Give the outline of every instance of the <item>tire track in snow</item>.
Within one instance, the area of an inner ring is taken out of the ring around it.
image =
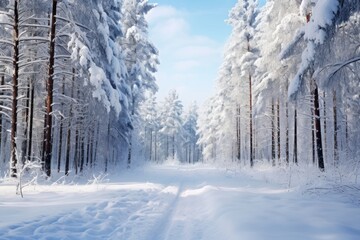
[[[149,234],[149,240],[153,240],[152,236],[157,236],[157,239],[166,240],[168,239],[171,229],[173,225],[173,218],[175,214],[178,209],[179,202],[181,197],[181,195],[183,192],[183,183],[180,183],[175,197],[173,201],[169,203],[168,210],[168,211],[164,213],[164,214],[159,221],[158,220],[157,226],[153,232],[152,230],[152,234]]]

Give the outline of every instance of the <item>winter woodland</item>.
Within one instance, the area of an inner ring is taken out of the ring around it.
[[[76,175],[85,172],[106,172],[110,169],[128,168],[141,161],[161,163],[168,159],[176,159],[181,162],[233,163],[252,167],[259,163],[268,163],[274,166],[312,166],[322,171],[335,168],[358,176],[360,133],[357,124],[360,114],[359,96],[360,6],[358,0],[296,0],[268,1],[260,8],[256,0],[239,0],[230,12],[227,22],[232,28],[217,79],[216,94],[200,107],[194,103],[185,110],[177,92],[172,90],[163,101],[158,102],[155,95],[158,89],[155,76],[159,62],[157,49],[148,37],[148,25],[144,16],[156,6],[146,0],[108,0],[79,1],[8,0],[1,1],[0,10],[0,163],[1,175],[15,177],[31,166],[38,166],[48,178],[54,173]]]
[[[177,91],[172,89],[163,100],[158,101],[156,75],[161,54],[149,37],[149,27],[145,16],[158,5],[142,0],[0,0],[0,216],[0,239],[155,239],[188,240],[250,239],[360,239],[360,190],[358,179],[360,172],[360,74],[360,0],[267,0],[264,6],[259,6],[257,0],[236,0],[227,20],[232,30],[224,49],[223,60],[218,72],[214,94],[204,104],[184,106]]]

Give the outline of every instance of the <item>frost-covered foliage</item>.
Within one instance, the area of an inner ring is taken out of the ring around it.
[[[323,151],[326,169],[338,168],[342,171],[357,172],[358,166],[359,142],[357,120],[359,113],[359,49],[360,44],[359,33],[360,2],[355,0],[346,1],[338,0],[313,0],[293,1],[287,0],[269,1],[254,15],[253,28],[249,28],[249,24],[244,24],[248,18],[246,1],[239,0],[235,7],[231,10],[229,22],[233,28],[226,47],[223,63],[219,73],[216,93],[200,111],[199,122],[199,143],[202,147],[204,160],[221,162],[228,161],[239,161],[243,164],[248,164],[249,150],[253,153],[256,162],[268,161],[274,165],[278,165],[295,163],[300,165],[317,166],[319,150]],[[249,95],[248,81],[253,84],[253,96]],[[253,134],[253,149],[249,149],[249,142]],[[255,119],[249,119],[249,109]],[[243,51],[247,45],[251,51]],[[253,123],[253,129],[249,128],[249,123]],[[323,137],[317,137],[320,130]],[[320,141],[322,147],[317,149]]]
[[[45,129],[52,128],[51,150],[52,154],[51,165],[52,169],[66,174],[77,173],[92,169],[107,171],[110,165],[114,166],[125,162],[126,156],[125,152],[129,145],[130,134],[137,120],[132,113],[138,111],[138,103],[147,99],[142,93],[149,90],[156,93],[155,74],[157,63],[157,50],[150,42],[147,35],[147,24],[144,17],[154,6],[146,1],[132,1],[135,11],[131,10],[127,4],[131,1],[110,0],[75,1],[71,0],[57,1],[29,0],[0,1],[0,95],[10,99],[13,93],[17,95],[17,104],[0,98],[0,168],[2,173],[8,168],[10,151],[9,137],[6,129],[17,127],[14,138],[17,146],[16,155],[22,162],[33,161],[43,163],[45,143]],[[44,125],[44,99],[52,99],[46,91],[53,88],[53,102],[45,106],[52,106],[52,124]],[[18,56],[15,55],[13,33],[19,31]],[[18,94],[11,85],[15,79],[18,83]],[[137,19],[140,21],[128,26],[128,19]],[[137,83],[129,81],[129,76],[137,76]],[[130,66],[128,59],[134,59],[137,63]],[[14,17],[17,12],[21,20],[17,23]],[[137,90],[137,104],[133,105],[135,93]],[[14,110],[17,114],[15,120],[10,118]],[[48,42],[52,34],[55,44]],[[131,45],[127,44],[130,38],[134,40]],[[52,7],[57,6],[55,15]],[[54,56],[53,64],[51,57],[52,52]],[[48,81],[52,75],[53,82]],[[56,20],[53,25],[52,17]],[[50,69],[54,72],[51,76]]]

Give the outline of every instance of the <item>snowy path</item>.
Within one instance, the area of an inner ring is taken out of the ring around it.
[[[13,186],[0,185],[0,239],[93,239],[148,240],[213,240],[282,239],[360,239],[360,207],[345,201],[340,195],[303,195],[298,192],[241,175],[229,174],[224,171],[211,168],[183,166],[182,167],[160,166],[127,172],[118,179],[109,183],[95,185],[57,186],[38,186],[34,189],[27,189],[24,200],[13,194]]]

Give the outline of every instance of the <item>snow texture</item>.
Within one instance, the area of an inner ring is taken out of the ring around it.
[[[311,18],[309,22],[305,25],[304,32],[304,38],[307,42],[307,45],[302,55],[302,61],[298,71],[296,75],[292,81],[289,86],[288,93],[290,99],[295,99],[297,94],[300,90],[303,83],[303,77],[306,72],[311,66],[313,62],[316,53],[316,49],[319,45],[323,44],[326,36],[326,31],[328,27],[332,25],[335,16],[338,10],[338,6],[339,4],[338,0],[319,0],[315,1],[315,5],[310,11],[311,4],[311,0],[303,0],[300,9],[300,13],[304,15],[311,14]]]
[[[59,184],[34,186],[24,189],[25,199],[14,194],[15,186],[9,183],[0,183],[0,239],[102,239],[135,240],[149,239],[156,240],[164,239],[179,240],[257,239],[357,239],[360,234],[360,213],[359,202],[351,202],[338,192],[325,194],[315,190],[301,191],[286,184],[270,184],[266,178],[256,179],[247,173],[227,170],[220,170],[207,166],[184,166],[173,164],[146,168],[123,172],[119,178],[107,182],[82,185],[67,185]],[[267,176],[257,172],[257,176]]]

